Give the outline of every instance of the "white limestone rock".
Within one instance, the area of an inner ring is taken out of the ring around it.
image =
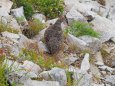
[[[44,34],[47,28],[46,28],[42,30],[41,30],[38,35],[35,35],[37,36],[33,39],[35,39],[39,42],[40,40],[41,42],[44,37]]]
[[[73,20],[79,21],[77,20],[82,21],[86,22],[86,20],[84,16],[75,9],[73,8],[66,14],[67,20],[68,18],[68,22],[70,25]]]
[[[28,26],[28,23],[24,15],[24,13],[23,6],[22,6],[19,8],[13,9],[11,10],[13,14],[13,15],[21,26],[25,28]]]
[[[41,81],[31,80],[27,80],[24,84],[24,86],[60,86],[58,82],[56,81]]]
[[[66,86],[67,85],[67,81],[66,74],[64,69],[60,69],[60,68],[55,67],[53,68],[49,71],[42,72],[40,75],[40,77],[42,77],[44,79],[49,80],[58,81],[60,84],[60,86]]]
[[[43,23],[45,23],[46,19],[46,17],[42,14],[37,13],[32,16],[34,19],[38,19],[39,20]]]
[[[103,71],[106,71],[112,73],[115,69],[107,66],[105,65],[101,66],[98,67],[98,68]]]
[[[20,35],[18,34],[16,34],[5,31],[6,32],[3,32],[1,33],[3,37],[6,37],[13,41],[15,42],[13,43],[19,43],[18,40],[20,37]]]
[[[78,4],[78,0],[70,0],[72,1],[68,0],[64,0],[64,2],[66,6],[67,7],[64,9],[69,10],[76,4]]]
[[[36,40],[29,39],[25,36],[22,34],[18,34],[20,35],[20,39],[18,40],[19,44],[19,48],[25,48],[30,50],[34,49],[32,50],[38,51],[38,44]]]
[[[95,52],[99,51],[102,47],[102,45],[101,41],[97,38],[89,36],[83,36],[79,37],[79,38],[87,43],[87,47],[92,51]]]
[[[15,28],[13,29],[18,29],[19,31],[20,27],[15,19],[10,15],[9,15],[11,7],[12,7],[13,4],[14,3],[9,0],[0,0],[0,22],[4,23],[5,25]]]
[[[104,84],[97,84],[93,83],[92,85],[95,86],[104,86]]]
[[[38,77],[38,75],[42,70],[39,65],[36,64],[30,61],[26,61],[28,60],[24,61],[24,63],[23,64],[19,63],[18,62],[6,59],[4,62],[4,64],[8,65],[8,68],[12,67],[11,70],[12,72],[10,73],[14,73],[18,75],[19,76],[27,76],[29,78],[33,78],[34,76],[34,78]]]
[[[107,83],[112,86],[114,86],[115,84],[115,75],[109,75],[111,76],[106,76],[105,79],[106,83]]]
[[[38,46],[39,52],[49,52],[45,44],[41,41],[39,43],[38,41]]]
[[[10,12],[10,10],[13,4],[14,3],[9,0],[0,0],[0,16],[8,16]]]
[[[115,29],[115,24],[109,20],[103,17],[97,15],[96,17],[95,15],[95,19],[91,22],[93,24],[93,28],[101,34],[100,40],[102,41],[100,42],[104,42],[107,41],[113,37],[115,37],[115,31],[114,27]]]
[[[87,43],[80,39],[70,34],[68,34],[67,38],[69,46],[74,46],[76,48],[80,48],[78,49],[84,50],[87,45]]]
[[[41,73],[42,70],[39,65],[36,64],[30,61],[26,61],[28,60],[24,61],[22,66],[21,67],[30,72],[34,72],[37,76],[40,72]]]
[[[95,64],[99,66],[104,65],[103,58],[101,54],[101,52],[98,52],[95,54],[96,62]]]
[[[64,61],[66,64],[70,65],[74,63],[76,63],[74,62],[78,60],[77,56],[74,56],[73,54],[71,54],[65,58]]]
[[[77,71],[76,72],[74,75],[75,76],[76,74],[76,77],[74,78],[76,81],[75,86],[92,86],[92,81],[93,83],[92,79],[92,75],[87,73],[83,74],[81,72]]]
[[[81,64],[81,68],[80,69],[82,73],[87,73],[90,68],[89,58],[89,54],[87,53],[86,53],[83,60]]]

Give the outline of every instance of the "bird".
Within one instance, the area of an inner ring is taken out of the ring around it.
[[[98,0],[98,4],[99,3],[104,6],[106,5],[106,0]]]
[[[56,20],[55,24],[51,24],[46,30],[44,34],[44,39],[47,49],[48,47],[49,52],[48,53],[52,55],[56,54],[62,49],[63,45],[64,38],[63,37],[63,32],[61,27],[61,23],[66,20],[66,17],[64,16],[60,16],[62,17],[59,17],[57,21]]]

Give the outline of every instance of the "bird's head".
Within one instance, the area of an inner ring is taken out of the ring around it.
[[[67,21],[66,15],[63,15],[59,16],[59,17],[55,24],[58,24],[56,23],[61,24],[63,22],[67,24],[68,24],[68,19]]]

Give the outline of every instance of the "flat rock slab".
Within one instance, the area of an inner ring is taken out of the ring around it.
[[[14,3],[9,0],[0,0],[0,16],[7,16],[10,11],[11,8],[13,4]]]
[[[28,80],[25,84],[24,86],[60,86],[58,82],[54,81],[38,81],[32,80]]]

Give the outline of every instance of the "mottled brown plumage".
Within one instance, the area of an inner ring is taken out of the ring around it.
[[[98,4],[99,3],[104,6],[106,5],[106,1],[104,0],[98,0]]]
[[[64,21],[64,17],[62,17],[58,19],[54,25],[49,26],[45,32],[44,37],[45,42],[47,47],[49,51],[49,54],[54,54],[58,53],[61,49],[63,45],[63,32],[61,27],[61,23]]]

